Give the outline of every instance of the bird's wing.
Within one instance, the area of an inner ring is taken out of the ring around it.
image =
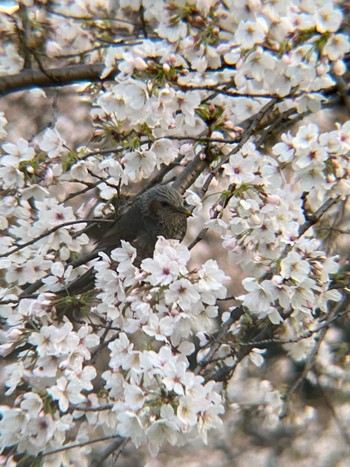
[[[116,222],[96,244],[94,251],[109,250],[119,246],[121,239],[132,243],[145,228],[142,214],[137,203],[128,209]]]

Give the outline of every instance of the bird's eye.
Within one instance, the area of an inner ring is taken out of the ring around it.
[[[169,205],[169,203],[165,201],[161,201],[160,203],[162,207],[168,207]]]

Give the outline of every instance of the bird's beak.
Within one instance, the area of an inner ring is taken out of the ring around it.
[[[182,213],[186,215],[186,217],[188,217],[192,216],[192,211],[189,209],[183,206],[178,208],[178,212]]]

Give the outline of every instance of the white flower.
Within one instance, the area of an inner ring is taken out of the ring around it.
[[[94,181],[94,177],[89,173],[88,169],[92,170],[93,168],[89,162],[90,161],[87,161],[81,160],[72,166],[70,173],[73,179],[80,181],[89,183],[93,183]]]
[[[119,62],[118,67],[120,71],[124,77],[131,76],[134,71],[135,70],[142,71],[146,70],[148,66],[146,62],[140,57],[134,55],[133,53],[129,52],[125,52],[123,55],[123,60]]]
[[[156,165],[159,169],[162,163],[167,165],[174,161],[178,155],[178,149],[177,145],[174,141],[164,138],[163,138],[154,142],[151,147],[151,151],[155,154],[156,158]]]
[[[133,410],[137,411],[143,407],[146,400],[145,394],[140,387],[133,385],[125,383],[124,386],[124,396],[126,405],[132,410]]]
[[[319,165],[320,169],[324,169],[324,163],[328,158],[329,156],[327,152],[323,147],[319,147],[316,143],[311,143],[309,147],[304,149],[299,150],[297,155],[292,163],[292,166],[295,171],[302,170],[312,165],[314,166]]]
[[[223,282],[229,280],[229,277],[225,275],[223,271],[219,269],[217,262],[212,259],[206,261],[202,266],[198,272],[199,279],[198,284],[198,290],[201,292],[214,292],[214,291],[218,293],[217,297],[224,298],[221,294],[225,294],[226,289],[223,285]]]
[[[178,91],[175,97],[178,107],[184,116],[185,123],[191,126],[195,126],[195,109],[200,105],[201,101],[201,97],[199,91],[192,91],[185,93]]]
[[[37,455],[52,439],[57,428],[51,415],[49,414],[41,414],[35,418],[31,418],[31,420],[26,431],[26,435],[28,436],[29,445],[26,450],[33,455]]]
[[[111,258],[119,263],[117,267],[117,271],[119,274],[119,278],[123,279],[124,285],[127,286],[133,284],[135,276],[136,271],[138,271],[136,267],[132,264],[136,257],[137,252],[136,249],[127,242],[121,239],[121,247],[114,249],[111,253]]]
[[[67,321],[62,327],[56,328],[55,339],[55,347],[57,356],[70,354],[74,350],[76,349],[79,343],[79,338],[77,334],[73,330],[73,326],[71,322]]]
[[[341,293],[337,290],[328,290],[326,291],[321,293],[320,295],[316,296],[317,302],[316,304],[315,302],[315,309],[320,308],[324,313],[328,313],[329,300],[330,301],[338,302],[340,301],[342,297]]]
[[[167,39],[170,43],[175,43],[186,36],[187,32],[187,27],[184,22],[180,21],[174,26],[169,24],[168,18],[162,18],[162,22],[158,25],[157,30],[158,35],[163,38]],[[164,15],[164,9],[163,12]]]
[[[65,269],[62,263],[56,262],[58,263],[53,263],[51,267],[51,271],[52,275],[42,279],[42,282],[48,286],[50,291],[56,291],[61,290],[68,284],[69,280],[73,267],[69,265],[67,269]]]
[[[143,271],[149,274],[145,279],[145,280],[153,285],[167,285],[176,280],[179,274],[179,265],[177,261],[172,259],[168,257],[165,250],[164,254],[155,254],[155,259],[147,258],[143,260],[141,266]]]
[[[146,84],[144,82],[136,80],[130,80],[128,84],[125,85],[125,91],[124,95],[126,104],[130,106],[131,109],[144,112],[147,108],[147,104],[149,100],[149,96]]]
[[[43,407],[43,402],[40,396],[34,392],[30,392],[23,395],[23,399],[20,405],[23,410],[27,411],[30,415],[31,416],[38,416]]]
[[[124,171],[126,175],[130,180],[134,181],[138,181],[144,178],[148,178],[152,173],[155,168],[157,163],[156,154],[150,150],[146,151],[142,150],[135,150],[137,151],[128,152],[125,154],[122,160],[125,168]]]
[[[33,345],[36,346],[36,350],[39,356],[44,357],[48,355],[55,355],[55,339],[56,327],[52,326],[42,326],[39,332],[32,332],[28,338],[28,342]]]
[[[117,60],[121,58],[121,54],[119,49],[115,47],[109,47],[106,52],[104,56],[104,60],[105,68],[102,73],[101,75],[101,79],[105,78],[115,69]]]
[[[327,55],[330,60],[334,60],[342,59],[345,54],[350,51],[350,43],[348,35],[343,34],[339,33],[331,36],[325,45],[323,49],[323,53]]]
[[[94,333],[92,328],[87,325],[82,325],[77,332],[77,335],[79,339],[79,344],[75,351],[84,357],[85,361],[90,359],[90,353],[88,349],[94,348],[98,345],[100,341],[100,337]]]
[[[200,300],[200,296],[196,288],[189,280],[185,279],[179,279],[171,284],[165,294],[165,299],[167,304],[178,304],[182,310],[186,311],[190,311],[193,305]]]
[[[130,438],[135,445],[138,448],[145,439],[145,435],[141,420],[132,410],[126,410],[118,414],[117,419],[118,419],[117,432],[121,437]]]
[[[248,183],[253,181],[255,177],[254,172],[256,168],[255,161],[253,157],[243,157],[242,154],[234,154],[230,157],[229,164],[224,164],[224,170],[225,174],[229,176],[230,182],[239,186],[244,183]]]
[[[124,87],[121,85],[113,87],[112,91],[102,93],[97,100],[97,104],[108,114],[114,113],[118,121],[122,121],[126,119],[128,114],[128,109],[125,102],[125,98]]]
[[[27,188],[23,189],[22,195],[22,199],[25,200],[32,198],[35,200],[42,201],[50,195],[49,191],[46,189],[36,184],[33,184]]]
[[[268,317],[272,324],[278,325],[279,324],[284,321],[283,320],[283,319],[278,311],[275,307],[271,306],[272,307],[268,307],[265,311]]]
[[[342,154],[346,154],[350,149],[350,121],[346,121],[339,129],[339,137],[341,145],[340,149]]]
[[[159,123],[166,131],[169,127],[174,121],[175,113],[177,109],[177,105],[175,97],[176,93],[174,89],[167,87],[159,90],[157,95],[152,97],[151,103],[152,109],[148,121],[155,123]],[[160,156],[163,158],[169,159],[169,155],[167,157],[163,151],[165,145],[161,144],[160,152],[164,155]],[[174,155],[174,151],[171,147],[170,151],[170,155],[173,156]],[[175,143],[173,147],[178,145],[173,141],[171,143]],[[157,148],[154,148],[155,152],[157,153]],[[170,141],[165,138],[164,139],[166,141]],[[155,143],[157,146],[157,141]]]
[[[290,304],[297,313],[302,312],[309,315],[314,303],[316,299],[314,291],[319,289],[313,279],[307,277],[301,282],[297,286],[293,287],[290,300]]]
[[[164,344],[160,349],[158,353],[151,351],[145,351],[141,353],[140,358],[140,366],[145,369],[148,370],[152,368],[159,369],[161,373],[164,367],[170,362],[174,360],[174,357],[171,350],[170,346]]]
[[[183,422],[187,426],[191,427],[197,425],[198,415],[198,410],[199,412],[198,404],[196,400],[189,396],[184,396],[180,398],[179,404],[177,410],[177,415],[181,422]]]
[[[197,427],[198,431],[204,441],[207,445],[208,435],[208,429],[216,429],[220,428],[223,424],[222,419],[218,415],[218,413],[224,413],[224,408],[221,404],[220,406],[214,406],[200,412],[198,418],[198,423]]]
[[[260,18],[254,22],[252,21],[241,21],[239,24],[235,33],[235,40],[242,48],[249,49],[256,44],[264,41],[267,29],[267,25],[262,18]]]
[[[186,194],[186,203],[192,207],[194,206],[194,208],[192,212],[193,216],[200,216],[202,212],[203,208],[203,202],[199,195],[195,193],[195,192],[191,190],[187,190],[185,196]]]
[[[184,388],[188,383],[189,379],[189,375],[186,371],[186,364],[183,362],[174,362],[169,362],[163,369],[162,376],[162,382],[165,386],[168,391],[173,391],[179,395],[184,395]]]
[[[172,445],[176,445],[179,436],[178,432],[179,432],[178,420],[174,412],[173,408],[170,404],[166,404],[161,406],[160,413],[160,417],[149,426],[146,431],[146,437],[147,435],[149,449],[153,457],[157,455],[161,446],[167,441]]]
[[[2,435],[1,446],[10,446],[14,445],[20,441],[22,437],[26,432],[28,425],[30,421],[30,416],[22,410],[17,408],[12,408],[2,407],[2,418],[0,421],[0,427]]]
[[[55,158],[63,153],[67,152],[66,143],[63,138],[55,127],[54,129],[48,128],[45,132],[39,146],[43,151],[47,152],[49,158]]]
[[[166,341],[167,336],[171,336],[174,327],[172,318],[169,316],[159,319],[157,315],[153,314],[150,318],[148,324],[142,327],[142,328],[145,333],[150,336],[155,337],[156,340],[162,341]]]
[[[105,388],[105,389],[109,390],[109,396],[113,399],[120,399],[122,396],[124,390],[123,387],[124,383],[124,379],[122,375],[119,373],[115,373],[117,372],[106,370],[108,371],[103,372],[101,376],[106,381]]]
[[[288,351],[288,353],[294,360],[299,361],[306,359],[311,350],[314,346],[315,345],[315,341],[312,337],[307,339],[303,339],[299,341],[296,343],[289,344],[285,344],[284,346]]]
[[[292,160],[295,153],[295,144],[294,137],[289,133],[285,134],[284,132],[281,137],[282,142],[278,143],[272,147],[272,152],[275,156],[276,155],[281,162],[289,162]]]
[[[5,151],[11,158],[11,159],[6,156],[1,159],[6,165],[6,161],[12,161],[13,164],[18,164],[19,161],[32,160],[35,155],[34,149],[29,145],[28,141],[20,137],[15,144],[11,143],[7,143],[2,146]]]
[[[340,10],[334,9],[332,4],[329,3],[323,7],[316,10],[316,27],[318,32],[322,33],[329,32],[333,32],[338,30],[342,20],[343,15]]]
[[[269,75],[275,68],[277,64],[277,60],[271,53],[261,50],[260,46],[257,51],[252,53],[248,55],[247,59],[244,64],[240,70],[248,73],[254,78],[259,81],[265,80],[268,81],[269,79]]]
[[[305,278],[306,279],[310,271],[310,263],[307,261],[302,259],[300,255],[297,252],[293,251],[288,254],[286,258],[282,259],[281,264],[281,276],[287,279],[291,278],[298,282],[302,282]]]
[[[58,366],[59,360],[52,355],[48,356],[40,357],[36,360],[36,365],[33,371],[33,376],[39,380],[41,379],[46,382],[47,381],[54,382],[57,378],[58,370]]]
[[[294,139],[294,143],[296,147],[299,147],[307,149],[311,146],[310,145],[316,142],[318,138],[319,130],[318,126],[314,124],[311,124],[307,125],[303,125],[298,131],[295,138]]]
[[[296,172],[295,176],[295,180],[299,182],[304,192],[311,191],[312,188],[322,187],[322,186],[326,188],[325,183],[326,177],[324,171],[324,167],[316,162],[312,161],[307,168]]]
[[[275,298],[270,287],[268,281],[263,281],[260,285],[255,278],[251,277],[246,277],[241,283],[248,292],[249,293],[238,297],[247,308],[252,312],[266,312],[274,302]]]
[[[0,166],[0,178],[3,189],[20,188],[24,186],[24,177],[23,173],[19,170],[12,164],[7,164],[2,160],[3,167]]]
[[[42,202],[40,201],[36,201],[36,206],[38,210],[39,220],[45,225],[46,229],[48,225],[53,226],[67,222],[76,220],[73,210],[71,206],[65,206],[62,204],[58,204],[57,200],[53,198],[50,198]],[[61,235],[64,235],[64,228],[59,232],[51,235],[57,238]],[[50,235],[50,239],[53,240],[53,239]]]
[[[119,161],[118,161],[111,157],[105,157],[98,165],[98,169],[100,169],[106,172],[112,179],[121,180],[123,179],[124,173],[123,168]]]
[[[135,362],[135,357],[138,352],[133,351],[134,344],[130,343],[129,339],[125,333],[120,333],[119,337],[108,345],[108,347],[111,351],[110,362],[109,364],[111,368],[117,367],[121,367],[125,370],[132,368]]]
[[[85,396],[81,392],[82,388],[81,384],[77,381],[71,380],[69,383],[65,377],[60,377],[57,381],[56,385],[52,386],[47,390],[53,399],[58,401],[59,408],[62,412],[66,412],[68,409],[70,404],[77,404],[81,403],[85,401]]]

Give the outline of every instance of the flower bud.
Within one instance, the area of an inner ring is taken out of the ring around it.
[[[345,64],[343,60],[337,60],[334,64],[333,68],[334,72],[337,76],[341,76],[345,73],[346,69],[346,68]]]

